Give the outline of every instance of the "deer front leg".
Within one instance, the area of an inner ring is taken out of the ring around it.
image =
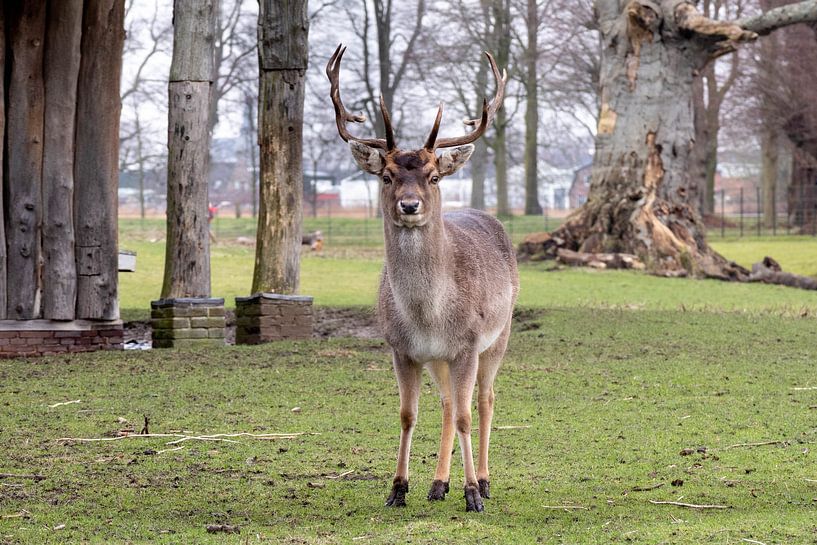
[[[463,459],[464,473],[464,488],[466,503],[466,511],[482,512],[484,508],[480,494],[473,460],[471,440],[471,405],[477,373],[477,357],[475,353],[469,353],[455,359],[451,366],[452,387],[453,391],[455,424]]]
[[[418,413],[418,405],[422,367],[395,352],[393,361],[400,397],[400,410],[401,432],[396,471],[391,492],[386,502],[386,506],[395,507],[404,507],[406,503],[405,496],[408,491],[408,477],[409,457],[412,436]]]
[[[443,361],[434,361],[429,366],[429,370],[439,390],[440,394],[442,413],[442,428],[435,475],[427,497],[430,501],[443,500],[449,491],[450,469],[455,431],[453,412],[453,404],[448,363]]]

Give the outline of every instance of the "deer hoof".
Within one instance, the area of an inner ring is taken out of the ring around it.
[[[449,491],[449,481],[435,480],[432,483],[431,488],[427,496],[428,500],[433,501],[444,500],[446,495]]]
[[[406,503],[405,496],[409,489],[407,479],[397,477],[394,481],[391,492],[385,504],[388,507],[405,507]]]
[[[474,485],[466,485],[465,488],[466,512],[483,512],[484,508],[478,487]]]
[[[479,488],[479,492],[481,497],[486,499],[490,499],[490,481],[486,479],[480,479],[478,482]]]

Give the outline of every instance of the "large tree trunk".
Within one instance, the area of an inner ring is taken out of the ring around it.
[[[6,230],[8,249],[8,283],[9,287],[7,299],[8,317],[12,319],[34,319],[40,317],[40,260],[41,251],[40,224],[42,217],[42,168],[44,101],[43,54],[45,38],[46,2],[25,2],[9,8],[10,52],[11,63],[8,90],[7,127],[7,182],[6,186],[7,206]]]
[[[216,0],[176,0],[174,6],[174,43],[169,85],[167,206],[167,237],[164,280],[161,298],[205,298],[210,296],[210,265],[208,213],[209,128],[215,24],[217,7]]]
[[[305,78],[308,56],[308,21],[306,0],[261,0],[259,15],[259,28],[261,39],[259,51],[261,90],[259,100],[259,135],[261,166],[261,197],[252,292],[297,293],[299,286],[303,185],[302,149],[303,141],[303,117]]]
[[[525,85],[526,92],[525,141],[525,215],[541,215],[543,211],[538,198],[538,163],[537,159],[538,147],[538,95],[537,64],[538,52],[537,41],[538,21],[537,4],[536,0],[527,0],[527,45]]]
[[[755,38],[752,29],[771,30],[770,18],[778,21],[778,26],[817,17],[817,1],[805,2],[811,9],[800,11],[797,17],[773,11],[740,25],[709,20],[697,13],[692,2],[681,0],[631,0],[623,9],[617,0],[596,0],[596,11],[604,41],[601,80],[601,108],[589,199],[555,234],[571,249],[595,253],[628,253],[638,255],[651,271],[659,274],[708,276],[725,279],[746,277],[748,272],[714,252],[706,241],[704,228],[695,204],[689,200],[691,154],[695,139],[692,102],[693,75],[715,57],[733,51],[738,42]]]
[[[776,201],[777,183],[779,168],[778,157],[779,159],[779,135],[776,127],[772,126],[767,126],[763,128],[761,135],[761,185],[763,224],[771,228],[776,221]]]
[[[0,151],[0,320],[6,319],[7,315],[7,261],[5,221],[6,217],[3,192],[5,174],[4,169],[4,154]],[[5,28],[6,22],[5,3],[0,1],[0,73],[5,74],[6,62],[6,35]],[[0,90],[0,142],[5,142],[6,115],[5,106],[5,83]]]
[[[80,68],[77,87],[77,111],[76,151],[74,165],[74,218],[77,265],[77,296],[76,319],[119,319],[118,294],[118,223],[117,206],[120,100],[120,85],[124,39],[125,0],[86,0],[84,5]]]
[[[77,280],[74,243],[73,208],[74,188],[74,145],[77,85],[80,64],[83,6],[83,0],[60,0],[49,2],[45,59],[45,120],[43,160],[43,308],[43,318],[58,320],[71,320],[75,315]]]

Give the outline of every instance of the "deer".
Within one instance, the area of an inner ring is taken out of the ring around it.
[[[399,389],[401,430],[395,474],[386,507],[406,507],[412,434],[417,420],[422,371],[427,367],[439,391],[442,409],[442,428],[435,474],[427,498],[431,501],[444,500],[449,488],[454,435],[458,436],[464,470],[464,493],[467,512],[483,512],[483,498],[490,498],[488,456],[495,397],[493,385],[509,341],[513,311],[519,288],[517,263],[511,242],[500,221],[482,211],[467,209],[443,213],[439,183],[462,168],[473,154],[475,141],[485,133],[503,102],[507,72],[500,73],[493,56],[485,52],[496,82],[496,94],[490,103],[484,98],[481,119],[465,121],[476,129],[460,137],[437,138],[444,108],[440,103],[431,132],[421,149],[404,151],[396,146],[390,115],[381,95],[380,108],[385,127],[385,138],[359,138],[349,133],[347,122],[364,123],[365,116],[349,114],[341,101],[339,82],[341,62],[346,48],[339,44],[326,68],[339,136],[349,145],[354,160],[362,170],[380,178],[380,198],[384,227],[385,254],[376,313],[384,336],[392,351],[392,362]],[[475,386],[478,392],[479,436],[478,465],[474,467],[471,439],[472,403]]]

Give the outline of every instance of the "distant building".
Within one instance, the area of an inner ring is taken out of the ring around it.
[[[578,208],[587,202],[589,192],[592,170],[592,162],[580,167],[574,171],[573,178],[569,191],[569,207],[572,209]]]

